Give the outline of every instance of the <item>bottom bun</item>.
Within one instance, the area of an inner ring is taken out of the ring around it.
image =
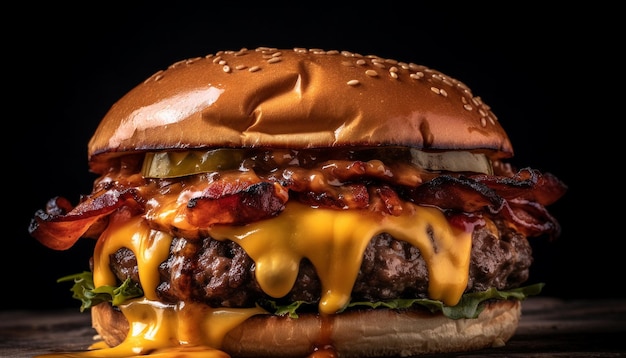
[[[440,314],[432,314],[424,310],[392,310],[384,309],[352,311],[325,318],[320,316],[303,314],[297,319],[287,317],[258,315],[250,318],[230,331],[224,338],[222,350],[234,357],[306,357],[313,353],[313,348],[322,343],[330,343],[340,357],[372,357],[411,356],[425,354],[460,352],[502,346],[515,334],[521,314],[521,302],[514,300],[501,300],[488,303],[477,319],[452,320]],[[106,304],[99,304],[91,309],[93,326],[108,346],[116,346],[124,340],[129,329],[128,323],[122,313]]]

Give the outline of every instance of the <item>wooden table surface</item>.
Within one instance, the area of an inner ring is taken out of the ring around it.
[[[626,300],[562,300],[553,298],[533,297],[523,302],[523,312],[521,321],[515,336],[503,347],[452,355],[456,357],[620,357],[626,357]],[[31,357],[38,354],[62,351],[83,350],[92,343],[95,331],[90,327],[90,314],[73,311],[0,311],[0,357]]]

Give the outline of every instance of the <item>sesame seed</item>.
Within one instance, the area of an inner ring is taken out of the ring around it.
[[[254,49],[243,48],[233,51],[228,50],[220,51],[200,57],[191,58],[171,64],[169,68],[176,68],[189,65],[204,59],[209,60],[219,65],[224,73],[229,73],[246,70],[250,72],[262,71],[264,62],[271,64],[279,62],[283,60],[290,61],[293,54],[301,54],[309,58],[313,56],[334,56],[341,55],[341,65],[350,68],[361,67],[364,72],[355,75],[352,79],[344,78],[345,84],[355,87],[368,85],[367,80],[363,80],[363,73],[369,78],[385,77],[385,70],[390,78],[398,80],[407,76],[414,81],[427,81],[427,87],[435,94],[445,97],[453,97],[465,111],[477,113],[476,120],[484,127],[497,124],[498,120],[487,104],[483,103],[481,98],[473,95],[470,89],[462,82],[438,71],[419,64],[408,62],[403,62],[374,55],[365,55],[348,51],[327,50],[319,48],[295,48],[288,50],[269,47],[259,47]],[[256,52],[255,59],[262,59],[256,63],[260,66],[251,66],[255,63],[241,63],[235,57],[249,55]],[[161,71],[149,77],[150,81],[160,81],[167,72]],[[240,63],[235,65],[234,61]]]
[[[159,70],[150,77],[145,80],[144,79],[144,83],[148,83],[150,81],[158,81],[162,78],[163,78],[165,70]]]
[[[182,61],[178,61],[169,66],[168,68],[175,68],[180,66],[186,63],[185,62],[183,59]]]
[[[461,82],[457,82],[457,86],[463,90],[463,92],[468,93],[471,97],[471,92],[469,88],[463,83]]]
[[[191,64],[195,62],[196,62],[202,58],[200,57],[196,57],[194,58],[188,59],[184,62],[186,62],[186,64]]]

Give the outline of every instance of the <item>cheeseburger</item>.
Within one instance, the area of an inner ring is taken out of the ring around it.
[[[221,52],[176,63],[135,87],[111,107],[88,143],[89,169],[97,175],[91,192],[74,203],[59,196],[50,200],[44,209],[35,213],[28,232],[51,250],[68,250],[79,240],[94,239],[94,253],[83,272],[59,279],[73,282],[72,293],[83,302],[80,310],[89,310],[100,340],[81,354],[102,357],[157,355],[161,357],[383,357],[469,351],[502,345],[514,335],[521,315],[521,300],[540,292],[543,284],[526,285],[532,260],[530,237],[557,238],[561,226],[545,208],[559,199],[568,188],[555,176],[527,167],[519,170],[504,161],[514,154],[508,135],[488,106],[462,82],[425,66],[357,53],[311,49],[258,49]]]

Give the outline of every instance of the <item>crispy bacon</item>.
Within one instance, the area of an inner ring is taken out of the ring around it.
[[[513,177],[492,176],[484,175],[477,175],[470,177],[496,191],[498,195],[507,200],[510,200],[518,198],[536,202],[542,205],[549,205],[555,202],[564,195],[567,189],[566,185],[553,175],[549,173],[541,173],[537,170],[529,168],[520,169]]]
[[[115,189],[111,190],[104,190],[88,197],[74,208],[67,199],[60,197],[55,197],[48,202],[45,210],[38,210],[31,222],[29,228],[30,234],[47,247],[57,250],[65,250],[70,248],[78,239],[82,237],[100,220],[119,208],[124,207],[132,208],[138,211],[142,211],[142,205],[136,193],[136,189],[128,189],[120,190]]]
[[[397,216],[401,214],[402,210],[402,201],[394,189],[384,184],[383,186],[370,186],[368,191],[370,200],[369,209],[373,211],[385,212],[389,214]]]
[[[560,227],[557,221],[546,210],[545,205],[551,204],[563,195],[568,188],[552,174],[542,174],[538,171],[527,168],[521,170],[512,177],[482,175],[454,177],[447,175],[440,176],[410,191],[410,199],[418,204],[431,205],[446,209],[464,212],[472,212],[484,210],[493,215],[502,215],[516,225],[518,229],[528,236],[536,236],[544,234],[554,237],[560,235]]]
[[[367,208],[370,202],[367,187],[361,183],[354,183],[336,187],[328,188],[324,191],[307,191],[299,192],[294,195],[300,202],[310,205],[338,209],[363,209]]]
[[[193,198],[188,201],[186,214],[187,219],[190,223],[199,227],[208,227],[215,224],[242,224],[268,218],[277,215],[283,210],[288,199],[288,192],[278,184],[274,184],[267,182],[260,182],[250,185],[242,190],[232,191],[218,195],[212,195],[208,194],[203,196]]]
[[[504,203],[504,199],[497,194],[494,190],[486,186],[475,180],[465,177],[456,177],[448,175],[442,175],[415,188],[410,189],[407,194],[413,203],[436,206],[445,209],[450,209],[465,212],[473,212],[481,210],[487,207],[491,207],[493,211],[499,211]]]
[[[559,236],[561,232],[561,227],[557,220],[549,213],[545,207],[537,202],[534,202],[523,199],[515,199],[507,201],[502,212],[503,215],[516,225],[518,230],[527,236],[538,236],[544,234],[553,239]]]
[[[316,167],[306,168],[289,166],[266,172],[251,171],[222,173],[218,176],[193,176],[177,179],[142,181],[119,180],[126,174],[108,174],[100,180],[108,185],[95,186],[98,190],[85,198],[74,208],[67,200],[59,197],[51,199],[45,210],[36,211],[29,228],[30,233],[43,244],[58,251],[68,249],[81,237],[97,237],[106,225],[110,214],[121,207],[138,215],[148,210],[145,203],[159,195],[180,194],[179,201],[187,203],[184,214],[189,223],[199,228],[205,228],[215,224],[242,224],[275,216],[283,210],[288,200],[296,200],[310,205],[338,209],[365,209],[399,215],[402,209],[402,201],[407,200],[416,204],[439,207],[451,215],[455,213],[482,213],[503,218],[529,237],[546,233],[555,237],[561,232],[557,222],[547,211],[545,207],[560,198],[566,191],[566,186],[553,175],[526,168],[517,172],[503,171],[496,175],[452,175],[444,174],[422,182],[426,174],[397,163],[388,166],[379,161],[359,161],[337,160],[323,163]]]
[[[537,236],[545,234],[552,238],[559,237],[561,230],[558,221],[550,215],[545,206],[553,203],[563,196],[567,189],[566,185],[555,176],[550,173],[541,173],[535,169],[525,168],[520,170],[512,177],[504,177],[480,175],[471,177],[494,190],[504,199],[501,214],[515,224],[518,229],[527,236]]]

